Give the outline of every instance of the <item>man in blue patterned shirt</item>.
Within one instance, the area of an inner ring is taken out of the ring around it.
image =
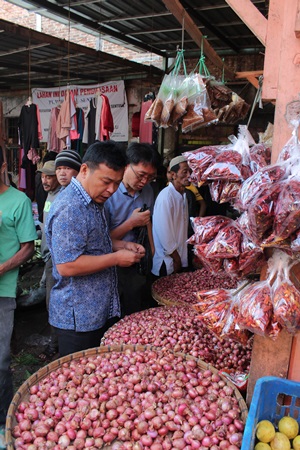
[[[77,178],[73,178],[70,184],[58,197],[51,207],[46,226],[47,239],[53,260],[53,272],[55,283],[50,296],[49,323],[56,328],[60,356],[98,346],[105,329],[105,325],[109,318],[120,316],[120,309],[115,266],[126,267],[140,261],[146,251],[141,245],[110,238],[104,212],[103,204],[117,189],[122,180],[126,161],[126,155],[118,144],[112,141],[95,142],[90,146],[83,158],[83,162]]]

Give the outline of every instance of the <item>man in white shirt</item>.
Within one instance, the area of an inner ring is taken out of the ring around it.
[[[190,182],[189,180],[190,172],[186,159],[182,156],[177,156],[171,160],[169,167],[171,178],[169,185],[161,191],[157,198],[154,206],[153,221],[153,233],[155,252],[153,259],[152,273],[157,276],[163,276],[178,272],[184,268],[188,267],[187,247],[188,231],[188,205],[185,191]]]

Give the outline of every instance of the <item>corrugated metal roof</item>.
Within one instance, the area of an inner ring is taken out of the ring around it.
[[[11,85],[26,88],[29,82],[31,86],[52,86],[67,80],[71,83],[91,83],[130,77],[136,78],[161,76],[162,72],[157,68],[143,65],[56,38],[0,20],[0,91],[11,89]],[[58,19],[64,23],[85,31],[97,34],[102,38],[139,51],[147,52],[170,58],[174,57],[178,48],[184,48],[186,58],[201,56],[198,44],[190,37],[182,25],[166,7],[163,0],[107,0],[9,0],[10,2],[49,17]],[[192,19],[196,26],[219,56],[228,55],[257,54],[265,50],[262,44],[228,5],[225,0],[180,0],[175,0]],[[268,10],[267,0],[251,0],[265,17]]]

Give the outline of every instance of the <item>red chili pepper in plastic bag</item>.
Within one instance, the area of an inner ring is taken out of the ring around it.
[[[233,225],[228,225],[221,229],[216,236],[208,246],[206,253],[208,258],[234,258],[239,256],[240,252],[240,244],[242,235],[240,231]]]
[[[300,330],[300,292],[292,282],[288,280],[278,283],[278,284],[274,291],[273,302],[274,306],[274,317],[289,333],[294,334]]]
[[[239,293],[238,312],[237,323],[243,328],[260,335],[268,335],[267,331],[273,314],[273,309],[271,297],[271,288],[268,281],[261,281],[248,286]]]
[[[194,231],[194,235],[189,238],[188,243],[192,245],[196,244],[207,243],[209,242],[216,236],[220,229],[232,222],[232,219],[225,216],[218,216],[196,217],[192,220],[192,226]]]
[[[281,166],[277,165],[268,166],[255,173],[250,177],[244,181],[242,185],[238,196],[235,203],[236,207],[241,211],[245,211],[258,195],[263,196],[264,194],[267,195],[269,190],[274,183],[284,178],[286,173],[285,169]]]
[[[242,157],[240,153],[234,150],[224,150],[215,157],[215,162],[208,167],[205,171],[202,176],[202,180],[216,180],[220,179],[234,181],[239,181],[243,179],[241,170],[242,166]]]
[[[293,178],[295,179],[288,179],[281,183],[281,191],[276,202],[274,222],[274,235],[282,239],[286,239],[288,237],[294,232],[299,229],[300,225],[300,179]]]

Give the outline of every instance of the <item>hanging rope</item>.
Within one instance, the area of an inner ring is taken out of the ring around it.
[[[28,97],[32,96],[31,95],[31,41],[30,36],[29,34],[29,39],[28,56]]]
[[[250,123],[257,103],[259,104],[259,108],[263,109],[262,98],[262,90],[263,76],[261,75],[258,80],[259,84],[252,106],[247,124],[247,128],[248,128]]]
[[[182,33],[181,48],[183,51],[184,47],[184,39],[185,23],[185,10],[183,15],[182,22]]]
[[[70,79],[70,31],[71,25],[70,8],[70,0],[68,2],[68,36],[67,53],[67,81],[69,85]]]

